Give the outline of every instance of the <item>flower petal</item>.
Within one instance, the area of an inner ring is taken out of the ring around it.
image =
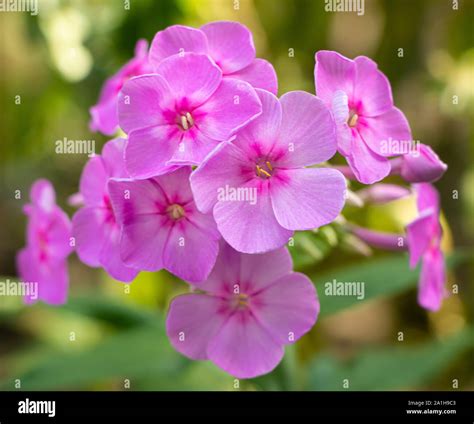
[[[199,360],[203,360],[207,359],[207,347],[209,342],[225,322],[226,316],[220,312],[222,302],[219,298],[202,294],[186,294],[175,297],[171,302],[166,322],[166,331],[171,343],[175,349],[184,355],[192,359]]]
[[[418,295],[418,303],[427,310],[434,311],[438,311],[441,306],[443,298],[448,294],[444,286],[446,281],[444,257],[440,249],[435,248],[430,250],[423,256],[422,267],[420,277]]]
[[[406,227],[407,239],[410,258],[410,267],[414,268],[419,260],[428,248],[432,239],[433,234],[429,230],[432,226],[432,222],[435,218],[433,212],[428,210],[423,213]]]
[[[221,368],[232,375],[237,378],[252,378],[269,372],[275,368],[281,360],[284,354],[284,350],[253,316],[245,311],[234,313],[226,322],[212,339],[209,343],[207,351],[209,359]]]
[[[278,172],[284,175],[284,179],[273,185],[271,191],[271,198],[274,212],[277,220],[282,227],[293,230],[304,230],[316,228],[331,222],[338,216],[344,205],[346,185],[345,179],[339,171],[332,169],[312,168],[294,169]]]
[[[89,266],[94,267],[100,266],[100,261],[99,256],[104,243],[105,235],[103,230],[106,215],[104,209],[93,207],[84,207],[75,213],[72,220],[73,230],[73,235],[76,241],[76,251],[81,261]]]
[[[386,157],[408,153],[407,149],[411,148],[411,142],[412,138],[409,125],[403,113],[395,107],[380,115],[375,117],[360,117],[357,127],[361,137],[372,151],[380,156]]]
[[[282,107],[282,120],[278,145],[286,153],[279,163],[292,167],[298,167],[316,164],[328,160],[336,153],[337,145],[335,122],[329,110],[320,99],[311,94],[301,91],[293,91],[282,96],[280,100]]]
[[[187,53],[183,55],[177,55],[171,56],[163,60],[156,68],[156,72],[162,76],[168,84],[175,99],[191,108],[195,108],[207,101],[216,90],[221,82],[222,78],[222,73],[218,66],[213,63],[210,58],[206,55],[191,53]]]
[[[151,65],[155,68],[167,57],[178,54],[183,54],[186,52],[192,52],[202,54],[206,54],[208,50],[208,43],[205,35],[201,30],[181,25],[173,25],[161,31],[157,32],[152,42],[150,49],[149,58]]]
[[[369,149],[356,130],[352,130],[352,135],[351,152],[347,159],[351,169],[359,182],[366,184],[372,184],[381,180],[387,176],[390,172],[391,168],[390,161],[386,158],[378,155]]]
[[[227,141],[237,130],[244,126],[261,113],[262,108],[261,103],[256,92],[249,84],[244,81],[230,78],[225,78],[210,98],[201,106],[194,111],[193,114],[196,124],[203,133],[214,140]]]
[[[378,68],[376,63],[367,57],[363,56],[359,56],[354,59],[356,70],[353,99],[358,105],[358,110],[360,114],[366,117],[371,116],[376,116],[388,111],[393,107],[393,101],[390,83],[387,78]]]
[[[444,174],[447,169],[447,165],[439,159],[438,155],[428,146],[420,143],[419,149],[411,152],[403,156],[400,171],[401,176],[407,181],[412,183],[431,182],[437,181]]]
[[[271,63],[263,59],[258,58],[253,60],[251,64],[242,69],[224,76],[246,81],[255,88],[263,89],[268,91],[277,96],[278,88],[278,82],[275,70]]]
[[[220,21],[218,22],[212,22],[201,27],[201,30],[206,34],[209,46],[209,53],[222,70],[224,74],[227,74],[241,70],[251,64],[255,57],[255,49],[251,32],[243,25],[236,22]]]
[[[267,287],[252,299],[252,311],[258,320],[276,340],[283,344],[289,344],[293,343],[312,328],[316,321],[320,307],[316,290],[312,282],[304,274],[298,273],[292,273],[282,277]]]
[[[87,206],[99,206],[103,204],[105,190],[108,177],[104,165],[102,156],[94,156],[88,160],[82,172],[80,180],[80,192],[83,196],[84,202]]]

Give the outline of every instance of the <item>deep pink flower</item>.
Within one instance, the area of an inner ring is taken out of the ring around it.
[[[201,213],[196,209],[189,184],[190,167],[182,167],[174,172],[146,180],[113,179],[109,181],[109,190],[114,210],[118,220],[123,227],[121,242],[121,256],[125,263],[142,270],[155,271],[163,268],[173,273],[184,280],[195,283],[206,279],[215,263],[218,251],[218,241],[220,237],[212,217]]]
[[[432,311],[437,311],[440,307],[443,299],[446,295],[446,290],[444,286],[446,281],[444,257],[440,246],[442,235],[442,228],[439,220],[440,210],[438,193],[434,187],[427,183],[423,183],[414,185],[417,195],[417,203],[419,214],[418,218],[408,225],[406,229],[407,233],[408,248],[410,255],[410,266],[414,267],[421,258],[422,264],[419,286],[418,297],[418,301],[421,306]]]
[[[224,76],[244,80],[256,88],[265,89],[277,95],[278,84],[274,67],[267,60],[257,59],[252,35],[248,28],[238,22],[222,21],[207,23],[199,29],[180,25],[173,25],[157,33],[150,47],[149,59],[152,66],[158,66],[162,60],[170,56],[187,52],[192,52],[202,54],[208,54],[221,69]]]
[[[116,220],[110,199],[107,183],[110,177],[127,177],[123,157],[124,148],[126,141],[122,139],[114,139],[104,145],[101,156],[97,155],[91,158],[84,168],[80,183],[80,192],[85,206],[73,215],[73,233],[76,239],[76,250],[81,261],[90,266],[95,267],[101,266],[114,278],[118,280],[128,282],[134,279],[138,273],[136,269],[126,266],[120,258],[120,241],[121,229]]]
[[[390,164],[387,157],[406,153],[407,146],[412,140],[411,132],[407,121],[403,113],[394,106],[390,84],[384,74],[377,68],[377,64],[365,56],[358,56],[353,61],[333,51],[318,51],[316,55],[315,75],[316,93],[332,111],[337,125],[337,133],[338,151],[345,156],[357,179],[362,183],[370,184],[381,180],[390,173]]]
[[[345,180],[341,173],[333,169],[304,168],[327,160],[333,156],[336,150],[335,127],[330,113],[321,101],[313,95],[303,92],[289,92],[279,99],[267,91],[257,90],[263,106],[263,113],[238,133],[234,141],[222,143],[191,176],[191,185],[198,208],[204,213],[212,211],[220,232],[226,241],[238,251],[246,253],[259,253],[282,247],[296,230],[313,229],[329,223],[337,217],[344,204]]]
[[[116,73],[105,82],[101,91],[98,103],[90,109],[91,119],[89,126],[92,131],[99,131],[107,135],[113,135],[118,129],[118,122],[117,105],[118,95],[125,81],[134,76],[145,74],[150,72],[151,68],[148,63],[148,44],[146,40],[139,40],[136,45],[135,50],[135,56]]]
[[[292,261],[287,249],[282,248],[269,253],[253,255],[239,253],[222,242],[216,265],[206,282],[199,285],[200,292],[178,296],[171,303],[166,324],[168,336],[173,346],[185,356],[199,360],[210,360],[229,373],[238,378],[252,378],[272,371],[282,359],[284,352],[284,345],[293,343],[312,328],[316,321],[319,311],[319,303],[315,287],[304,274],[292,272]]]
[[[17,268],[19,275],[23,282],[36,283],[38,287],[38,299],[50,304],[60,304],[65,303],[67,299],[69,279],[67,269],[67,256],[72,252],[71,241],[71,224],[65,212],[56,205],[54,188],[48,180],[37,180],[32,186],[30,196],[32,202],[23,208],[28,217],[27,236],[27,245],[17,255]],[[27,296],[24,302],[31,303],[37,300]]]
[[[132,178],[143,179],[163,174],[181,165],[197,165],[221,142],[227,140],[241,127],[261,113],[261,105],[255,90],[246,82],[231,78],[222,79],[222,71],[207,56],[192,53],[182,55],[175,55],[163,60],[156,69],[157,73],[133,78],[126,83],[121,91],[118,110],[120,125],[129,135],[125,156],[127,170]]]

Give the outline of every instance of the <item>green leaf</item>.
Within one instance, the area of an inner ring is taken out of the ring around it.
[[[446,369],[461,354],[474,347],[474,330],[470,328],[458,333],[447,340],[428,343],[421,346],[403,348],[391,346],[383,349],[367,351],[360,353],[348,363],[342,363],[329,354],[319,357],[310,368],[309,379],[309,390],[391,390],[411,388],[427,383]],[[344,380],[348,380],[349,388],[343,387]]]
[[[51,355],[37,366],[21,375],[14,377],[21,380],[23,390],[81,389],[99,383],[103,383],[116,380],[122,383],[125,378],[132,380],[141,376],[163,378],[174,376],[189,362],[171,348],[164,330],[164,322],[159,326],[144,326],[132,330],[124,331],[108,337],[93,347],[79,353],[58,353]],[[13,380],[3,382],[1,390],[11,390],[15,387]]]
[[[321,306],[321,318],[359,304],[362,302],[382,296],[388,296],[395,295],[416,287],[417,284],[419,269],[411,270],[408,265],[408,257],[404,255],[393,255],[388,257],[364,259],[359,264],[327,271],[322,274],[309,275],[318,289],[318,294]],[[334,295],[326,285],[332,287],[332,281],[347,283],[364,283],[363,299],[358,299],[357,295]],[[450,256],[447,261],[448,267],[453,267],[468,257],[463,253],[459,253]]]

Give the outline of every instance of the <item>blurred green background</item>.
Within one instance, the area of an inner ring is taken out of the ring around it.
[[[333,224],[315,233],[299,233],[291,250],[297,269],[307,273],[319,289],[322,315],[313,329],[295,345],[287,348],[285,358],[275,371],[261,378],[239,382],[210,363],[189,361],[171,348],[164,332],[166,309],[173,296],[186,290],[186,285],[165,272],[143,273],[129,286],[110,279],[102,270],[86,268],[73,254],[70,258],[70,300],[65,307],[56,308],[41,304],[26,308],[18,298],[0,298],[0,389],[177,390],[392,390],[403,389],[474,390],[473,330],[474,148],[472,126],[474,111],[474,1],[459,0],[459,10],[453,10],[451,0],[365,0],[365,14],[324,12],[324,0],[96,0],[39,0],[40,13],[35,18],[26,13],[0,13],[0,87],[1,91],[0,136],[0,280],[15,279],[14,253],[24,245],[26,220],[20,209],[27,200],[29,187],[36,178],[50,178],[58,192],[58,202],[70,215],[74,212],[65,199],[76,191],[86,155],[55,155],[56,139],[95,140],[97,152],[107,139],[88,130],[88,108],[96,102],[102,82],[131,57],[137,38],[151,40],[156,32],[174,23],[198,26],[210,21],[227,19],[242,22],[253,31],[258,56],[272,61],[279,77],[279,95],[293,89],[314,92],[313,73],[315,51],[330,48],[350,57],[363,54],[375,59],[392,84],[396,105],[404,111],[412,127],[414,138],[433,147],[450,168],[438,184],[446,223],[445,249],[449,257],[448,291],[458,287],[460,293],[451,295],[437,314],[424,312],[416,303],[417,271],[409,271],[407,256],[367,251]],[[389,231],[400,231],[413,214],[413,198],[385,206],[344,209],[346,218],[371,227]],[[325,281],[365,281],[366,299],[324,296]],[[22,199],[15,199],[15,190],[21,190]]]

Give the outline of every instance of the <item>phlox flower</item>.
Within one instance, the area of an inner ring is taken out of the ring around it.
[[[118,108],[120,127],[130,135],[125,152],[126,167],[132,178],[144,179],[165,173],[184,165],[198,165],[220,143],[228,139],[240,128],[261,113],[261,105],[255,90],[246,82],[232,78],[222,78],[222,71],[208,56],[192,53],[167,57],[156,68],[156,73],[133,78],[125,83],[120,95]]]
[[[146,180],[113,179],[109,181],[109,190],[114,211],[123,229],[120,245],[121,257],[126,264],[142,270],[156,271],[164,268],[184,280],[195,283],[206,280],[217,258],[219,234],[211,215],[202,214],[195,206],[189,183],[190,167],[181,167],[176,171]]]
[[[163,59],[176,54],[182,54],[186,52],[191,52],[209,55],[222,70],[224,77],[229,77],[244,80],[256,88],[265,89],[277,95],[277,78],[274,68],[268,61],[257,58],[252,35],[248,28],[238,22],[222,21],[207,23],[199,29],[180,25],[173,25],[157,33],[151,45],[149,56],[150,64],[155,67],[159,65]]]
[[[22,281],[38,284],[38,299],[50,304],[64,304],[67,299],[69,279],[67,268],[67,256],[72,252],[71,233],[71,225],[69,219],[63,210],[56,205],[54,188],[48,180],[40,179],[32,185],[30,195],[31,203],[25,205],[24,210],[28,218],[27,233],[27,246],[18,252],[16,260],[18,273]],[[31,303],[36,301],[30,296],[25,296],[25,303]]]
[[[325,161],[332,157],[336,150],[335,125],[330,113],[321,100],[306,92],[289,92],[279,99],[269,92],[257,89],[263,108],[262,114],[237,133],[233,141],[223,143],[209,155],[198,169],[191,175],[191,184],[197,206],[204,213],[212,212],[222,237],[236,250],[246,253],[261,253],[284,246],[295,230],[313,229],[329,223],[336,218],[344,205],[345,179],[339,171],[331,169],[304,167]],[[250,193],[249,197],[227,198],[218,194],[229,187],[238,193]]]
[[[73,233],[76,239],[76,247],[77,253],[82,262],[93,267],[102,266],[114,278],[121,281],[128,282],[134,279],[138,273],[138,270],[125,265],[120,257],[120,241],[121,229],[115,217],[108,190],[107,181],[113,177],[127,177],[123,157],[124,148],[126,140],[118,138],[105,143],[101,155],[96,155],[90,159],[84,168],[80,182],[80,193],[84,203],[84,207],[77,211],[73,217]]]
[[[389,174],[391,168],[388,157],[395,156],[405,153],[406,145],[411,142],[412,137],[409,125],[404,115],[398,108],[394,107],[390,83],[384,74],[377,68],[377,64],[366,56],[360,56],[351,60],[335,52],[329,51],[320,51],[316,53],[315,77],[316,93],[332,111],[337,125],[337,136],[338,150],[347,160],[358,181],[368,185],[381,180]]]
[[[184,355],[192,359],[201,360],[210,360],[225,371],[238,378],[252,378],[272,371],[284,356],[284,345],[292,344],[312,328],[316,321],[319,311],[319,303],[315,287],[304,274],[292,272],[291,256],[285,247],[268,253],[251,255],[239,253],[226,244],[222,243],[215,267],[207,280],[198,287],[199,291],[178,296],[171,302],[166,323],[167,334],[173,346]]]

